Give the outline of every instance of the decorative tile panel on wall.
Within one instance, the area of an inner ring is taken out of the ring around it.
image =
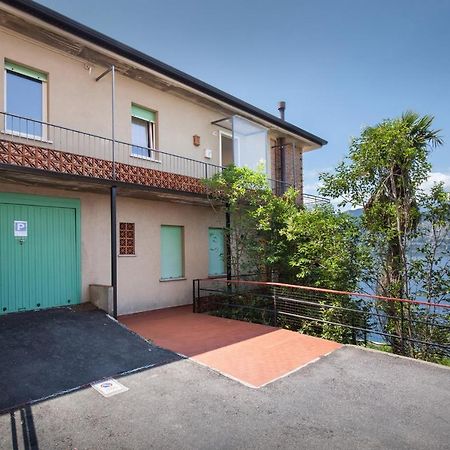
[[[23,167],[33,168],[47,171],[95,178],[112,180],[112,162],[106,160],[44,148],[37,146],[4,140],[0,140],[0,164],[6,164]],[[198,178],[182,175],[120,163],[115,163],[116,180],[121,182],[178,191],[202,194],[206,193],[206,189]]]
[[[120,222],[119,227],[119,255],[135,255],[135,223],[125,222]]]

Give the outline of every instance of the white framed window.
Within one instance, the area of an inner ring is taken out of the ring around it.
[[[144,158],[148,158],[155,159],[156,139],[156,114],[154,111],[148,110],[132,103],[131,110],[132,142],[132,156]]]
[[[41,140],[46,138],[46,128],[43,122],[47,121],[47,74],[5,60],[5,131],[20,136],[28,138],[35,138]]]

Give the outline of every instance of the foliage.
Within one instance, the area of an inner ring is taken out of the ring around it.
[[[257,292],[244,292],[224,295],[209,296],[208,300],[211,306],[207,309],[209,314],[227,318],[273,326],[277,325],[272,308],[273,304],[270,298]]]
[[[364,252],[364,248],[360,245],[360,233],[355,219],[347,214],[335,213],[331,207],[319,207],[309,210],[301,210],[288,218],[285,228],[281,230],[281,234],[285,237],[290,245],[290,252],[285,256],[291,268],[291,272],[296,278],[290,281],[300,281],[310,286],[325,287],[332,289],[351,291],[355,290],[360,278],[360,274],[367,256]]]
[[[450,256],[448,243],[450,216],[450,196],[444,190],[442,185],[435,185],[429,194],[420,187],[429,176],[431,168],[428,158],[431,149],[442,144],[439,131],[432,129],[433,117],[408,112],[395,119],[385,120],[375,126],[365,128],[359,137],[352,140],[347,160],[337,166],[335,173],[321,174],[322,187],[320,193],[340,200],[340,206],[363,207],[362,223],[365,241],[371,250],[373,264],[366,266],[366,278],[379,294],[392,297],[424,299],[430,302],[448,301],[449,287],[449,262]],[[395,302],[384,302],[383,310],[388,315],[396,316],[405,315],[405,321],[386,320],[383,325],[386,332],[421,339],[429,338],[430,326],[422,330],[414,324],[418,317],[425,320],[436,321],[434,312],[410,307],[401,312]],[[389,342],[394,351],[414,356],[423,349],[411,344],[407,349],[394,339]],[[435,336],[441,342],[449,337]]]
[[[281,197],[275,196],[263,172],[231,166],[205,182],[213,205],[224,207],[232,220],[226,234],[232,247],[230,256],[234,276],[256,271],[265,275],[266,280],[278,281],[345,291],[356,291],[363,280],[379,294],[391,297],[409,297],[438,303],[448,301],[449,283],[449,234],[450,212],[449,194],[439,185],[434,186],[430,193],[422,192],[421,185],[430,172],[428,157],[430,148],[441,143],[436,131],[430,130],[432,119],[408,113],[401,117],[364,130],[361,136],[352,142],[349,159],[338,166],[335,174],[322,174],[322,194],[341,199],[341,205],[363,206],[365,212],[359,221],[344,213],[337,213],[330,207],[303,208],[297,205],[298,193],[291,188]],[[445,352],[422,342],[449,343],[449,318],[439,308],[381,301],[374,307],[349,295],[328,295],[326,299],[314,298],[317,320],[286,321],[285,326],[341,342],[356,342],[366,338],[355,330],[373,328],[388,334],[386,345],[395,352],[441,362],[446,360]],[[233,299],[234,306],[221,308],[219,315],[266,323],[272,316],[261,310],[260,299],[251,296]],[[377,317],[377,323],[369,323],[369,317]]]
[[[346,291],[355,291],[361,279],[362,272],[368,261],[368,255],[360,238],[360,232],[355,219],[347,214],[333,212],[331,205],[307,210],[300,210],[289,217],[284,228],[280,232],[282,236],[286,238],[288,243],[285,247],[290,250],[283,256],[288,265],[282,272],[290,278],[283,281],[316,287]],[[356,343],[356,336],[353,330],[338,324],[348,324],[365,327],[365,323],[359,323],[362,316],[350,310],[362,310],[363,306],[349,296],[340,295],[336,296],[327,295],[324,302],[331,307],[325,307],[321,309],[320,318],[323,322],[314,324],[308,321],[303,323],[300,331],[345,343]]]
[[[317,207],[311,210],[297,206],[298,192],[289,188],[283,196],[274,196],[263,171],[255,172],[249,169],[230,166],[209,180],[204,181],[208,188],[213,204],[226,204],[225,208],[231,219],[231,225],[226,231],[232,249],[230,257],[234,275],[240,276],[244,273],[257,271],[265,276],[266,280],[270,280],[351,291],[356,289],[367,255],[360,242],[359,231],[355,220],[346,214],[335,213],[331,207]],[[323,325],[315,326],[315,332],[342,342],[354,341],[354,336],[339,325]],[[322,316],[332,323],[334,313],[324,307]],[[334,299],[335,304],[346,302],[347,306],[358,307],[349,299]]]
[[[439,303],[447,298],[450,291],[450,193],[444,191],[442,183],[433,186],[429,194],[422,195],[419,201],[422,206],[421,221],[409,244],[408,252],[410,256],[409,263],[409,275],[415,288],[414,293],[417,298],[426,299],[431,299]]]
[[[215,175],[212,179],[204,180],[213,203],[225,204],[225,208],[231,219],[230,227],[226,231],[232,247],[230,258],[234,275],[239,276],[245,273],[257,271],[265,274],[269,278],[278,265],[282,265],[285,252],[285,242],[280,241],[280,233],[288,216],[294,214],[297,209],[295,202],[296,192],[290,188],[283,197],[278,197],[273,194],[266,176],[261,170],[254,171],[246,167],[237,167],[232,165],[226,168],[220,173]]]
[[[354,219],[345,214],[335,213],[331,207],[302,208],[297,205],[298,192],[291,188],[282,197],[273,194],[265,175],[261,172],[255,172],[245,167],[241,168],[230,166],[209,180],[205,180],[212,199],[226,204],[226,209],[231,217],[231,225],[227,231],[232,243],[232,252],[231,256],[234,275],[239,275],[248,270],[252,271],[256,269],[270,278],[285,282],[293,282],[336,289],[351,290],[356,288],[365,257],[360,241],[358,228]]]

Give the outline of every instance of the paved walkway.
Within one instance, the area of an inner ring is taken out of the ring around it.
[[[191,305],[124,316],[120,317],[120,321],[137,333],[159,346],[186,356],[250,387],[261,387],[298,369],[341,347],[341,345],[334,342],[309,336],[283,329],[245,322],[215,317],[204,314],[193,314]]]

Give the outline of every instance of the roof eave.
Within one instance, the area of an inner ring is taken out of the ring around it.
[[[225,103],[271,123],[276,126],[310,141],[319,146],[327,145],[327,141],[292,124],[287,122],[217,88],[148,55],[118,41],[44,6],[28,0],[0,0],[4,3],[56,27],[60,28],[103,48],[151,69]]]

